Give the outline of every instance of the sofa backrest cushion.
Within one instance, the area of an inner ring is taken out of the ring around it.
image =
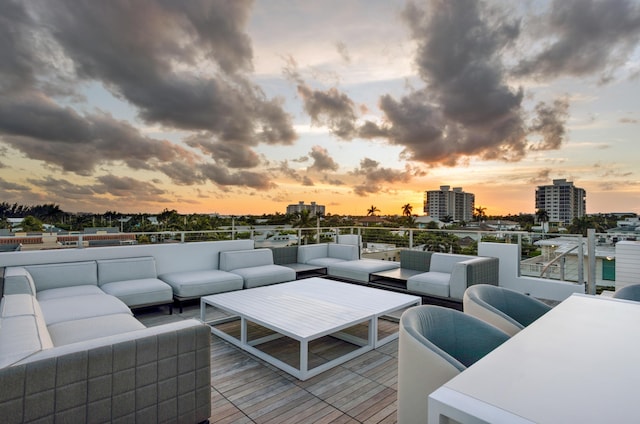
[[[429,270],[433,272],[451,273],[455,264],[457,263],[476,258],[477,257],[466,255],[453,254],[439,253],[434,253],[431,257],[430,266]]]
[[[97,261],[98,271],[98,284],[100,285],[115,282],[142,279],[157,278],[155,259],[152,257],[140,257],[136,258],[128,258],[100,260]]]
[[[35,284],[31,275],[26,269],[25,267],[5,267],[4,281],[3,294],[7,295],[10,294],[25,294],[36,295],[36,289]]]
[[[320,243],[322,244],[304,245],[298,247],[298,263],[306,263],[310,260],[315,259],[328,257],[328,243]]]
[[[281,247],[272,247],[273,256],[274,264],[280,265],[296,263],[297,261],[297,256],[298,246],[283,246]]]
[[[32,277],[37,291],[82,285],[98,285],[97,276],[97,267],[95,261],[79,261],[81,262],[58,263],[39,265],[29,265],[25,267]]]
[[[261,248],[261,249],[226,251],[220,252],[219,265],[219,269],[223,271],[229,271],[241,268],[247,268],[266,265],[274,265],[273,252],[267,248]]]
[[[346,261],[357,260],[359,259],[359,249],[357,245],[340,244],[336,244],[330,243],[328,246],[328,257],[346,260]]]
[[[0,303],[0,368],[6,367],[44,349],[52,348],[53,344],[46,326],[42,312],[37,301],[34,296],[27,294],[4,295]]]
[[[400,267],[406,269],[410,269],[418,271],[426,272],[430,271],[430,263],[433,252],[428,251],[416,250],[411,250],[405,249],[400,251]]]

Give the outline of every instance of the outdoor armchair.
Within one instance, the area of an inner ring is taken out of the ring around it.
[[[465,292],[463,299],[463,308],[464,312],[489,323],[495,326],[510,335],[514,335],[550,310],[550,306],[532,297],[513,290],[497,286],[482,284],[469,287]]]
[[[615,291],[613,295],[614,298],[621,299],[636,301],[640,301],[640,284],[632,284],[621,288]]]
[[[428,413],[427,406],[428,395],[507,340],[509,336],[495,327],[471,316],[455,310],[431,305],[423,305],[407,309],[401,317],[399,328],[398,377],[398,423],[402,424],[423,422],[427,422]]]

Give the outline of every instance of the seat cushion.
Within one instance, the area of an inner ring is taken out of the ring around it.
[[[411,277],[407,280],[407,287],[408,291],[415,293],[444,297],[449,297],[450,293],[450,288],[449,281],[452,274],[446,273],[429,271],[425,273],[418,274]]]
[[[171,286],[164,282],[156,278],[141,279],[113,282],[101,285],[101,289],[106,293],[116,297],[126,304],[129,308],[134,308],[143,306],[172,303],[173,299],[173,292]]]
[[[273,253],[270,249],[264,248],[260,249],[229,251],[220,252],[219,261],[219,269],[225,271],[231,271],[238,268],[253,267],[273,264]]]
[[[61,322],[48,326],[49,333],[55,346],[59,346],[77,342],[119,334],[146,328],[142,323],[129,314],[113,314]]]
[[[323,258],[319,258],[311,259],[306,262],[305,263],[309,265],[313,265],[321,267],[327,267],[330,265],[346,261],[343,259],[327,257],[321,257]]]
[[[105,293],[98,286],[92,285],[80,285],[76,286],[50,289],[37,292],[36,296],[38,300],[44,300],[57,298],[78,296],[87,295],[99,295]]]
[[[218,293],[236,290],[241,290],[243,287],[243,279],[240,275],[228,272],[217,270],[202,270],[198,271],[178,272],[163,274],[158,277],[171,286],[175,296],[183,298],[193,298]]]
[[[399,268],[399,263],[391,261],[387,261],[374,259],[360,259],[362,260],[346,261],[330,264],[328,267],[328,274],[336,277],[365,282],[369,282],[369,274],[376,272]]]
[[[50,299],[39,301],[43,314],[47,326],[60,322],[104,315],[109,315],[121,313],[128,314],[132,314],[128,306],[116,297],[104,294],[98,295],[87,295]]]
[[[132,258],[110,259],[97,260],[98,278],[98,286],[110,283],[131,280],[151,279],[157,277],[155,261],[154,257],[136,257]]]
[[[244,289],[284,282],[296,280],[295,270],[284,266],[276,265],[263,265],[263,266],[235,269],[232,272],[241,276],[244,281]]]

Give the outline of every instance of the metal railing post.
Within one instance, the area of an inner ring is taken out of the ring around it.
[[[587,283],[588,281],[587,290],[588,294],[596,295],[596,275],[595,271],[596,269],[595,246],[595,229],[587,229],[587,241],[588,263],[588,272]]]

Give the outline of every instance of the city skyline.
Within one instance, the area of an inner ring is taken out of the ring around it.
[[[66,211],[135,213],[176,209],[179,213],[255,214],[281,212],[301,200],[318,202],[331,214],[364,215],[372,203],[384,214],[400,214],[403,204],[412,204],[414,213],[422,211],[424,192],[442,186],[463,187],[490,216],[535,212],[535,188],[563,178],[586,190],[587,213],[640,212],[637,136],[640,125],[640,4],[637,0],[503,1],[322,1],[248,1],[137,2],[7,1],[0,3],[0,153],[0,201],[23,204],[57,203]]]

